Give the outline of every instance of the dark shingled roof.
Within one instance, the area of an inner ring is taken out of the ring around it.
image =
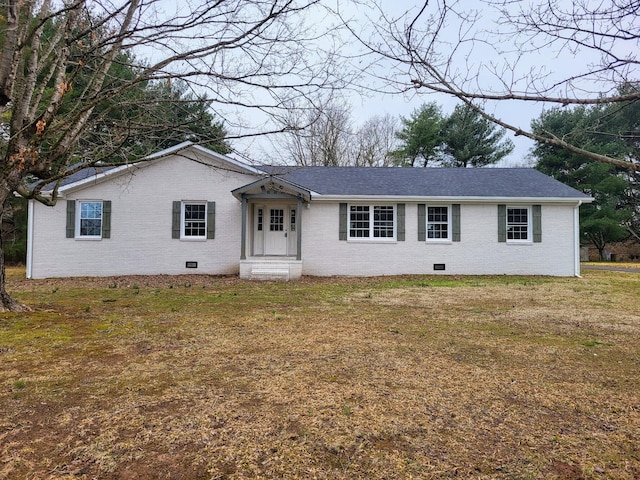
[[[329,167],[283,167],[261,167],[262,170],[322,195],[364,195],[450,197],[510,197],[588,199],[588,196],[536,170],[527,168],[441,168]]]
[[[90,166],[76,172],[62,179],[59,185],[60,187],[68,185],[90,178],[118,167],[111,165],[104,166]],[[51,190],[55,187],[55,182],[49,182],[41,189],[45,192]],[[29,186],[33,187],[40,182],[35,182]],[[75,168],[73,166],[69,168]]]
[[[366,196],[453,197],[548,198],[586,200],[590,197],[534,169],[526,168],[415,168],[383,167],[331,167],[261,166],[257,168],[268,174],[275,175],[312,192],[323,195]],[[87,167],[64,179],[60,185],[69,185],[115,168],[111,166]],[[54,188],[51,183],[47,188]]]

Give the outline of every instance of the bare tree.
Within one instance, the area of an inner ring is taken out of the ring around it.
[[[396,133],[399,127],[397,119],[388,114],[381,116],[375,116],[365,121],[359,129],[355,132],[353,144],[352,160],[352,164],[356,166],[384,167],[393,165],[393,160],[389,154],[397,148],[397,140]]]
[[[276,160],[301,166],[330,166],[349,165],[349,152],[351,136],[350,124],[351,120],[349,107],[333,98],[316,101],[314,107],[303,110],[296,108],[291,108],[286,116],[279,119],[279,124],[286,133],[275,140],[276,149],[282,157]]]
[[[591,2],[587,0],[562,1],[484,0],[477,4],[461,1],[425,1],[408,11],[398,13],[397,6],[373,0],[351,17],[351,30],[372,58],[365,70],[379,82],[377,89],[386,93],[433,92],[454,96],[500,126],[538,142],[564,148],[592,159],[635,171],[640,170],[639,158],[607,156],[571,142],[551,131],[534,133],[529,125],[523,126],[505,113],[523,110],[523,104],[550,105],[582,105],[617,104],[622,108],[640,100],[640,87],[638,83],[639,52],[638,6],[636,2]],[[358,18],[365,18],[371,30],[352,22]],[[553,70],[555,57],[564,59],[564,64]]]
[[[350,114],[349,110],[336,105],[326,105],[319,113],[316,120],[309,125],[309,132],[308,136],[310,149],[314,158],[313,164],[327,166],[337,166],[347,164],[348,162],[349,139],[351,135],[349,128]]]
[[[375,116],[366,120],[359,129],[354,125],[350,106],[342,100],[330,98],[326,100],[317,100],[314,107],[306,110],[291,108],[285,117],[279,119],[279,126],[287,132],[277,137],[273,142],[278,158],[274,158],[275,163],[285,163],[306,166],[387,166],[392,163],[389,154],[396,146],[397,121],[391,115]]]
[[[214,102],[219,117],[227,118],[222,109],[250,108],[270,116],[295,99],[298,103],[312,91],[336,85],[333,57],[318,40],[323,36],[309,21],[327,13],[318,0],[222,0],[203,2],[179,2],[171,8],[171,2],[130,0],[68,0],[7,0],[2,3],[0,67],[0,118],[5,119],[0,140],[0,150],[3,160],[0,170],[0,206],[13,192],[49,204],[56,203],[57,187],[51,196],[41,196],[43,185],[57,182],[83,166],[104,160],[127,162],[141,158],[140,154],[132,158],[123,147],[131,137],[167,127],[162,121],[138,123],[131,119],[113,127],[95,131],[105,113],[118,107],[117,103],[127,91],[144,82],[170,82],[177,79],[185,80],[200,100]],[[11,298],[5,290],[4,261],[0,245],[0,310],[17,310],[26,308]],[[136,54],[149,57],[146,64],[129,65],[135,74],[128,77],[117,76],[118,66],[136,59]],[[91,131],[97,142],[78,147]]]

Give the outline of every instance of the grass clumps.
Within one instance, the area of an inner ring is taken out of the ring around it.
[[[210,478],[242,479],[257,478],[481,478],[632,479],[640,477],[640,406],[637,387],[640,359],[640,275],[587,271],[583,278],[457,277],[402,277],[359,279],[303,279],[298,282],[245,282],[232,277],[151,277],[26,281],[11,275],[10,290],[36,310],[3,316],[0,322],[0,478]]]

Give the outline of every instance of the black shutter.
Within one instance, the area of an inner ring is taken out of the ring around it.
[[[397,209],[397,241],[405,241],[405,204],[397,204],[396,211]]]
[[[179,239],[181,230],[180,226],[181,212],[181,201],[173,201],[172,206],[172,239]]]
[[[339,241],[347,241],[347,203],[339,203]]]
[[[506,242],[507,238],[506,225],[507,218],[506,205],[500,204],[498,207],[498,242]]]
[[[102,238],[106,238],[106,239],[110,238],[111,228],[111,201],[102,201]]]
[[[207,202],[207,239],[215,239],[215,202]]]
[[[426,204],[418,204],[418,241],[426,241]]]
[[[66,205],[66,238],[75,238],[75,216],[76,200],[67,200]]]
[[[460,222],[460,204],[452,204],[452,242],[460,242],[461,237]]]
[[[532,205],[533,215],[533,243],[540,243],[542,240],[541,214],[541,205]]]

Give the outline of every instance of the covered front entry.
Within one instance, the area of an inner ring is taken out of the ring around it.
[[[241,278],[289,279],[301,277],[302,270],[302,204],[310,201],[310,192],[273,176],[269,176],[233,191],[234,196],[242,201],[242,219],[240,273]]]
[[[297,239],[296,234],[297,204],[265,204],[257,203],[253,205],[253,240],[252,245],[253,255],[258,256],[297,256]]]

